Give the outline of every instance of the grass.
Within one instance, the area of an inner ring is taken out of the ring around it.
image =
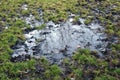
[[[119,68],[115,68],[115,66],[119,65],[119,58],[115,55],[113,55],[111,56],[115,58],[115,61],[112,57],[111,59],[107,58],[107,59],[111,60],[109,61],[105,59],[100,59],[96,57],[94,56],[96,55],[92,55],[90,51],[85,49],[81,50],[81,49],[79,50],[74,54],[72,59],[74,60],[71,60],[75,62],[72,63],[72,69],[76,71],[73,71],[76,73],[73,73],[77,76],[76,77],[77,80],[84,79],[87,77],[91,78],[90,77],[90,76],[95,77],[91,79],[96,80],[116,80],[120,77],[118,76],[119,74],[119,70],[120,72]],[[114,68],[110,68],[112,67],[114,66]],[[113,63],[110,63],[111,62]],[[91,75],[92,74],[94,75]]]
[[[41,26],[34,27],[38,30],[40,30],[46,27],[46,24],[42,24]]]

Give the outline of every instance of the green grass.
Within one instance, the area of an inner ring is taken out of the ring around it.
[[[36,26],[35,28],[38,30],[40,30],[46,27],[46,24],[42,24],[41,26]]]

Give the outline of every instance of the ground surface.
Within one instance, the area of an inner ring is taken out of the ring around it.
[[[120,78],[120,14],[120,1],[118,0],[5,0],[1,0],[0,3],[0,79],[3,80],[25,80],[23,79],[32,80],[71,80],[72,78],[76,80],[119,80]],[[36,21],[41,21],[41,15],[39,15],[39,14],[41,10],[43,11],[42,18],[44,22],[41,26],[37,26],[36,30],[37,29],[41,29],[45,27],[45,23],[49,21],[53,21],[54,23],[59,24],[66,21],[71,13],[76,15],[74,18],[74,24],[80,24],[78,20],[79,18],[83,18],[86,20],[84,24],[88,25],[93,22],[98,23],[105,28],[105,31],[103,31],[107,34],[109,45],[108,44],[107,49],[104,53],[104,57],[102,58],[99,57],[97,52],[93,51],[92,52],[87,49],[78,49],[71,58],[67,58],[63,60],[62,64],[59,68],[57,65],[53,64],[51,65],[45,58],[35,59],[29,56],[25,56],[25,57],[26,58],[21,61],[17,61],[17,62],[11,59],[11,56],[13,52],[13,47],[19,42],[23,42],[27,39],[23,35],[28,31],[33,30],[30,25],[25,22],[24,18],[28,17],[30,14],[34,15]]]

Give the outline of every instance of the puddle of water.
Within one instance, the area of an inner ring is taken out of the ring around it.
[[[15,49],[13,57],[18,56],[20,54],[22,53],[29,54],[32,56],[36,55],[39,56],[43,56],[47,58],[51,63],[55,63],[59,64],[62,59],[68,57],[72,56],[72,54],[76,49],[80,47],[81,48],[87,48],[91,50],[94,50],[98,52],[101,57],[102,55],[101,51],[102,51],[106,48],[107,44],[107,42],[101,40],[106,39],[106,35],[102,32],[104,29],[103,27],[96,23],[92,23],[89,25],[88,26],[84,24],[84,19],[80,19],[81,25],[73,25],[72,22],[73,21],[71,17],[69,20],[64,23],[60,24],[56,24],[51,21],[45,24],[47,25],[45,29],[41,30],[34,30],[30,32],[27,34],[25,34],[26,40],[23,46],[25,47],[25,50],[24,50],[20,47],[19,47],[16,49]],[[28,19],[25,21],[29,21],[32,19]],[[18,52],[20,51],[17,51],[21,49],[21,53]],[[30,24],[32,24],[31,21]],[[40,25],[39,23],[38,25]],[[19,54],[17,55],[15,54]]]

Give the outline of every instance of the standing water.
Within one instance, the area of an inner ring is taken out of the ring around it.
[[[104,51],[107,45],[107,42],[103,41],[106,39],[106,34],[103,33],[104,28],[98,24],[96,23],[92,23],[89,25],[85,25],[84,23],[84,19],[80,19],[78,20],[82,23],[79,25],[77,25],[73,24],[73,20],[74,19],[70,18],[65,22],[60,24],[56,24],[51,21],[50,21],[47,23],[45,28],[41,30],[36,30],[30,31],[30,32],[25,34],[26,41],[22,44],[15,45],[17,46],[14,50],[12,57],[17,57],[21,55],[22,56],[27,54],[35,57],[44,57],[48,59],[51,63],[55,63],[59,64],[64,58],[72,56],[73,53],[76,49],[81,48],[87,48],[91,50],[92,51],[97,51],[100,57],[101,55],[102,57],[102,51]],[[35,23],[38,24],[40,23]]]

